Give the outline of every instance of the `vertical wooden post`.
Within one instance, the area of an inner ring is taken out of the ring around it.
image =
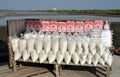
[[[9,49],[8,47],[9,51],[8,49],[9,57],[9,67],[13,67],[12,60],[13,62],[13,53],[11,45],[11,37],[9,35],[8,40],[8,45]]]
[[[59,77],[59,68],[57,63],[55,64],[56,66],[56,77]]]
[[[16,72],[17,71],[16,66],[16,61],[14,60],[12,61],[13,65],[13,72]]]
[[[62,70],[62,66],[60,64],[59,66],[59,75],[61,75]]]
[[[106,77],[110,77],[110,67],[106,67]]]

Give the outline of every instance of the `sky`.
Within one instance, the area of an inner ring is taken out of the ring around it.
[[[91,9],[89,10],[96,9],[120,9],[120,0],[0,0],[0,9],[16,10],[49,10],[55,8],[59,10],[68,9],[75,9],[79,10],[83,9],[81,10],[86,9],[84,10]]]

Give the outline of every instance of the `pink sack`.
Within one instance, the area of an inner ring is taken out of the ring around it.
[[[77,21],[75,27],[75,32],[83,32],[84,22],[81,21]]]
[[[85,21],[84,30],[84,32],[86,32],[90,31],[93,27],[93,21]]]
[[[67,22],[66,28],[67,28],[66,32],[74,32],[74,30],[75,22],[73,21],[67,21],[66,24]]]
[[[49,31],[50,29],[50,25],[49,21],[41,21],[42,27],[42,31]]]
[[[95,20],[94,23],[94,28],[96,28],[103,29],[103,21],[101,20]]]
[[[66,32],[66,22],[59,22],[58,25],[58,32]]]
[[[56,21],[50,21],[50,31],[55,32],[53,31],[57,31],[58,22]]]

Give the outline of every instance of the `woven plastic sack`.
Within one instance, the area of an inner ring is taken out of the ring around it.
[[[68,51],[66,51],[64,56],[64,60],[66,64],[69,64],[71,60],[71,56]]]
[[[27,50],[25,50],[22,52],[22,57],[24,62],[25,61],[29,59],[30,57],[30,53],[27,52]]]
[[[55,53],[51,51],[48,53],[48,62],[51,63],[55,61],[56,57],[56,53]]]
[[[59,51],[58,51],[56,55],[56,60],[59,65],[63,60],[64,58],[64,54]]]
[[[38,59],[38,55],[36,51],[33,49],[30,53],[32,61],[33,62],[34,62]]]
[[[27,51],[30,52],[34,49],[35,39],[31,38],[27,40]]]
[[[38,55],[40,53],[43,47],[43,42],[42,38],[37,38],[39,39],[35,39],[35,49]]]
[[[15,49],[14,56],[14,60],[17,60],[21,58],[22,54],[18,49],[16,51]]]
[[[13,52],[15,52],[18,48],[18,46],[19,38],[12,38],[12,40],[11,40]]]
[[[48,55],[49,54],[46,54],[44,50],[42,50],[39,55],[39,59],[40,63],[42,63],[47,59]]]
[[[79,56],[75,51],[72,55],[72,59],[75,65],[77,65],[79,62]]]
[[[58,38],[54,38],[53,40],[52,38],[52,43],[51,47],[53,52],[56,53],[57,53],[57,52],[59,49],[59,39]]]
[[[20,53],[21,52],[27,49],[25,48],[27,47],[26,44],[27,43],[26,39],[19,39],[18,45]]]

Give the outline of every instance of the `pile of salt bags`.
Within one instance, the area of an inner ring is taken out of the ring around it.
[[[40,31],[38,33],[34,31],[32,32],[26,32],[23,38],[23,34],[21,38],[16,37],[12,38],[12,47],[15,54],[14,53],[15,58],[13,59],[17,60],[21,58],[22,56],[23,60],[24,61],[25,61],[29,59],[31,56],[32,61],[34,62],[39,59],[40,63],[41,63],[48,59],[49,64],[50,63],[53,63],[55,60],[59,64],[64,61],[67,64],[69,64],[72,60],[74,64],[78,64],[80,62],[81,65],[84,65],[86,63],[89,65],[93,63],[95,67],[96,66],[98,65],[96,64],[100,64],[104,66],[106,64],[108,64],[110,67],[112,63],[112,54],[111,56],[110,52],[108,48],[107,50],[104,41],[102,39],[98,39],[96,40],[87,36],[83,35],[82,36],[77,33],[72,34],[70,33],[66,34],[62,32],[63,33],[53,32],[52,34],[49,32],[44,33]]]

